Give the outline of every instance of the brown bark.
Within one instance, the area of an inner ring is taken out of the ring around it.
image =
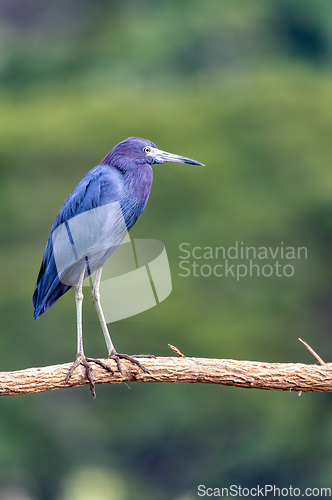
[[[119,373],[113,360],[102,360],[111,366],[114,371],[113,375],[94,363],[91,363],[93,380],[97,384],[107,383],[138,382],[198,383],[217,384],[239,387],[269,390],[306,392],[332,392],[332,362],[320,365],[315,364],[287,363],[270,363],[247,361],[239,361],[228,359],[215,359],[180,357],[141,358],[142,364],[150,371],[150,375],[142,372],[138,367],[127,361],[121,361],[124,377]],[[32,368],[11,372],[0,372],[0,395],[9,395],[28,394],[68,387],[84,386],[88,384],[83,366],[79,365],[67,385],[65,381],[71,363],[37,368]]]

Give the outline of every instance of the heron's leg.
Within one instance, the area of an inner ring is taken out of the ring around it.
[[[82,329],[82,310],[83,298],[84,298],[82,290],[83,284],[84,272],[84,270],[79,279],[78,285],[77,285],[75,293],[76,308],[77,314],[77,356],[82,355],[80,356],[84,356],[83,346]]]
[[[92,377],[91,376],[91,370],[89,365],[84,363],[85,359],[83,348],[82,327],[82,305],[84,296],[83,295],[82,290],[84,274],[85,270],[81,273],[75,292],[75,296],[77,319],[77,356],[75,361],[72,365],[67,375],[66,380],[67,384],[74,371],[79,364],[84,364],[86,368],[86,373],[91,386]]]
[[[135,364],[145,372],[150,373],[138,360],[134,359],[137,356],[130,356],[126,354],[119,354],[115,349],[111,339],[105,319],[100,302],[100,295],[99,290],[101,278],[102,270],[102,266],[96,270],[95,279],[92,288],[92,298],[102,329],[106,343],[109,355],[109,359],[114,359],[121,374],[123,374],[121,366],[120,359],[125,359]],[[147,355],[141,357],[156,357]]]
[[[99,290],[103,265],[96,270],[95,280],[93,284],[91,293],[92,297],[92,300],[96,310],[102,329],[109,355],[111,354],[112,350],[114,350],[114,346],[111,339],[105,319],[102,309],[100,301],[100,295]]]
[[[86,358],[84,354],[83,346],[82,327],[82,305],[84,296],[83,295],[82,290],[84,274],[84,270],[81,275],[75,292],[75,296],[77,316],[77,356],[68,373],[66,379],[67,384],[74,371],[77,367],[80,364],[84,366],[86,371],[86,376],[90,384],[90,387],[93,397],[96,397],[95,388],[91,372],[91,368],[89,362],[92,361],[98,364],[107,370],[113,373],[113,370],[109,367],[102,361],[98,359]]]

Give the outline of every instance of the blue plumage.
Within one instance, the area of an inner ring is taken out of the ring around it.
[[[127,231],[133,226],[142,212],[148,200],[152,182],[152,170],[149,164],[138,164],[133,172],[129,165],[122,166],[121,158],[108,155],[107,160],[94,168],[85,176],[66,200],[55,220],[48,239],[33,298],[33,304],[35,308],[34,317],[36,319],[47,310],[65,293],[76,284],[69,285],[60,281],[58,274],[53,251],[52,236],[55,229],[75,216],[96,208],[110,203],[119,202],[121,207]],[[101,259],[99,265],[103,264],[105,260]],[[98,265],[89,271],[94,272]],[[109,160],[117,164],[108,164]],[[145,188],[140,188],[143,183]],[[110,241],[109,246],[113,246]]]

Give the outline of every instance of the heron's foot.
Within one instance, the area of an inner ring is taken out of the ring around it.
[[[121,366],[120,359],[125,359],[135,364],[144,372],[148,374],[150,374],[149,370],[147,369],[136,359],[134,358],[141,357],[156,357],[152,355],[136,355],[130,356],[126,354],[123,354],[117,353],[115,349],[112,349],[111,354],[110,352],[109,359],[115,360],[118,368],[119,372],[123,375],[122,367]]]
[[[73,373],[77,366],[81,364],[85,368],[86,376],[87,380],[89,381],[90,387],[91,392],[93,397],[96,398],[95,385],[93,381],[91,368],[90,363],[93,362],[97,364],[106,370],[114,374],[112,368],[106,364],[106,363],[99,359],[85,357],[84,354],[78,354],[76,359],[72,365],[67,375],[65,383],[68,383]]]

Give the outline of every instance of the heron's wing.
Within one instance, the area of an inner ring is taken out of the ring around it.
[[[37,318],[48,309],[65,293],[75,284],[76,274],[80,274],[86,265],[85,256],[90,249],[91,257],[91,273],[102,257],[93,248],[93,243],[97,241],[99,232],[99,239],[103,233],[104,246],[115,246],[121,235],[117,234],[119,224],[121,231],[125,229],[121,223],[117,222],[117,213],[108,207],[125,205],[124,201],[124,184],[122,175],[120,171],[107,165],[99,165],[90,171],[77,186],[64,203],[52,227],[45,250],[33,297],[33,302],[35,309],[34,318]],[[75,252],[73,256],[66,256],[66,248],[70,254],[71,246]],[[99,249],[102,253],[104,249],[99,244]],[[106,243],[107,234],[111,239]],[[73,237],[76,241],[72,247]],[[83,214],[89,213],[87,217]],[[113,233],[117,235],[114,239]],[[97,229],[93,226],[97,224]]]

